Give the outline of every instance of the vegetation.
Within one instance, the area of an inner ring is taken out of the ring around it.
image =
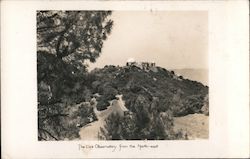
[[[208,88],[200,83],[182,78],[174,78],[175,74],[157,66],[157,72],[150,71],[148,72],[135,67],[121,67],[107,66],[102,69],[95,70],[90,73],[96,76],[94,83],[98,83],[96,91],[104,96],[114,97],[115,93],[111,95],[110,91],[102,91],[103,86],[109,90],[113,89],[122,94],[130,113],[130,114],[123,117],[115,114],[107,118],[105,127],[101,129],[101,133],[99,135],[100,139],[116,140],[121,139],[131,140],[136,139],[145,139],[149,140],[158,139],[186,139],[187,137],[181,132],[173,132],[173,117],[196,113],[205,113],[202,109],[205,102],[208,110],[208,99],[206,96],[208,93]],[[109,104],[107,102],[113,98],[99,98],[98,100],[102,105],[102,109],[105,109]]]
[[[91,100],[92,90],[89,82],[92,77],[87,72],[87,66],[86,61],[94,62],[100,55],[104,41],[111,32],[113,24],[113,21],[109,18],[112,12],[110,11],[37,11],[37,60],[38,82],[38,140],[61,140],[67,137],[78,137],[77,123],[81,125],[87,122],[75,120],[80,117],[85,119],[89,116],[94,116],[93,111],[86,106],[82,109],[74,106],[78,103]],[[77,115],[71,113],[72,112],[81,112]],[[70,123],[67,121],[74,121],[74,123]],[[76,107],[78,111],[73,111]]]
[[[107,101],[113,99],[116,93],[123,94],[124,99],[126,103],[126,107],[133,112],[135,112],[135,103],[137,98],[145,98],[149,103],[153,101],[162,104],[156,104],[157,111],[164,112],[168,110],[173,111],[173,116],[183,116],[188,114],[197,113],[202,113],[201,109],[204,103],[206,97],[208,93],[208,88],[200,83],[195,81],[192,81],[187,79],[173,78],[173,73],[168,71],[165,69],[157,67],[157,72],[150,71],[148,72],[135,67],[127,68],[129,67],[117,67],[109,66],[91,72],[92,76],[95,76],[95,80],[92,82],[92,86],[97,83],[99,84],[95,86],[95,92],[107,97],[99,100],[101,101],[107,99]],[[142,107],[145,107],[150,104],[146,104]]]
[[[112,20],[108,18],[111,14],[111,11],[37,11],[37,25],[38,51],[45,52],[56,55],[57,59],[64,59],[73,65],[77,67],[82,67],[82,62],[87,59],[91,61],[91,62],[95,62],[96,58],[100,55],[102,48],[103,44],[103,40],[106,40],[109,33],[111,33],[113,22]]]
[[[58,140],[73,139],[78,137],[79,128],[91,122],[97,120],[93,109],[94,101],[90,102],[93,95],[97,93],[100,95],[97,99],[97,110],[105,110],[109,105],[109,101],[113,100],[117,94],[122,94],[126,106],[129,110],[126,115],[122,116],[115,114],[110,115],[106,120],[106,125],[100,130],[99,139],[118,140],[122,139],[126,140],[145,139],[149,140],[178,139],[185,139],[181,131],[177,133],[173,131],[173,117],[196,113],[203,113],[207,115],[209,111],[208,104],[208,88],[200,83],[179,77],[172,71],[171,72],[161,67],[157,67],[153,70],[144,70],[134,66],[125,66],[123,67],[108,65],[101,69],[96,69],[90,72],[87,71],[87,66],[86,61],[94,62],[100,56],[104,41],[112,31],[113,21],[109,18],[112,12],[108,11],[37,11],[37,48],[38,104],[38,140]]]

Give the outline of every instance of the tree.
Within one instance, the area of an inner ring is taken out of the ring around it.
[[[99,139],[104,140],[132,140],[137,139],[137,134],[136,136],[135,132],[137,128],[135,122],[135,116],[131,114],[131,115],[120,116],[120,115],[116,113],[113,113],[105,119],[105,123],[106,123],[103,128],[101,126],[100,131],[100,132],[98,135]]]
[[[111,33],[113,22],[109,17],[112,12],[110,11],[37,11],[37,49],[38,53],[46,52],[55,55],[58,59],[62,59],[65,61],[78,68],[85,66],[84,61],[88,60],[91,62],[95,62],[96,58],[100,56],[103,44],[103,40],[106,40],[108,35]]]
[[[113,22],[109,17],[112,12],[110,11],[37,11],[37,40],[38,52],[48,52],[55,55],[58,59],[63,59],[76,65],[81,64],[86,60],[90,60],[91,62],[95,62],[96,58],[100,55],[102,48],[103,44],[103,40],[106,40],[108,35],[111,33]]]
[[[172,111],[168,110],[163,112],[159,109],[160,105],[157,98],[154,98],[152,102],[147,98],[141,95],[137,95],[136,100],[131,102],[131,109],[129,113],[122,117],[117,114],[111,114],[105,121],[105,125],[103,129],[101,127],[99,137],[100,139],[113,140],[121,139],[122,140],[131,140],[136,139],[143,140],[147,139],[148,140],[158,140],[177,139],[179,138],[173,129],[173,116]]]
[[[95,61],[100,55],[103,46],[103,42],[111,32],[113,24],[113,21],[109,18],[112,12],[110,11],[37,11],[37,45],[38,79],[39,84],[43,79],[47,84],[51,86],[52,92],[55,96],[60,96],[67,88],[62,89],[62,86],[73,87],[77,79],[82,80],[83,73],[86,72],[87,65],[85,61],[95,62]]]
[[[37,11],[37,50],[38,94],[38,130],[39,128],[38,136],[39,140],[46,140],[50,139],[55,140],[59,140],[65,138],[65,132],[73,132],[73,136],[77,134],[76,130],[72,130],[72,124],[74,127],[76,123],[70,124],[64,123],[69,121],[70,115],[64,112],[70,112],[68,105],[78,102],[83,99],[88,99],[90,90],[88,90],[88,84],[84,78],[85,76],[87,66],[86,61],[94,62],[100,55],[103,46],[103,42],[111,32],[113,24],[113,21],[110,19],[111,11]],[[88,115],[79,115],[76,119],[80,117],[84,118]],[[89,110],[86,114],[92,114]],[[78,96],[78,94],[83,94],[83,96]],[[78,121],[73,119],[72,119],[70,121]]]

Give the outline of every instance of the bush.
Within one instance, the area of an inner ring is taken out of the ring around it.
[[[39,140],[64,140],[65,138],[70,139],[74,139],[79,137],[79,133],[80,127],[82,127],[87,124],[96,120],[97,120],[97,118],[94,113],[93,111],[93,107],[87,101],[83,103],[77,105],[67,106],[61,103],[57,103],[50,105],[42,105],[44,106],[39,105],[38,117],[38,130]]]
[[[112,87],[111,86],[107,86],[105,89],[104,87],[102,92],[101,98],[100,96],[97,100],[97,108],[98,110],[102,110],[106,109],[109,105],[109,101],[116,99],[116,97],[115,97],[118,93],[118,91]]]
[[[97,106],[96,104],[97,110],[102,111],[100,110],[105,110],[109,105],[109,103],[105,98],[101,97],[100,97],[97,102]]]
[[[208,116],[209,114],[209,102],[208,97],[207,95],[204,99],[204,104],[202,108],[201,107],[201,112],[206,115]]]
[[[106,124],[103,129],[102,127],[99,136],[100,139],[113,140],[132,140],[136,139],[143,140],[147,139],[148,140],[162,140],[175,139],[179,137],[173,130],[173,115],[170,110],[165,112],[159,112],[157,108],[159,105],[152,107],[152,103],[148,99],[141,95],[138,95],[135,101],[131,102],[134,112],[131,112],[126,115],[122,117],[117,114],[113,114],[105,120]],[[159,104],[159,102],[155,102],[154,104]]]

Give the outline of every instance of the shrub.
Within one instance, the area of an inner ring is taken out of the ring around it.
[[[204,99],[204,104],[201,109],[201,112],[206,115],[208,116],[209,114],[209,102],[208,97],[207,95]]]
[[[171,139],[175,139],[179,136],[173,131],[173,115],[170,110],[165,112],[159,112],[157,108],[158,104],[156,107],[151,107],[151,103],[148,99],[141,95],[138,95],[136,99],[133,103],[134,112],[129,113],[123,117],[122,117],[117,114],[113,114],[106,119],[104,128],[101,128],[101,132],[99,135],[99,139],[114,140],[120,139],[127,140],[131,140],[136,139],[143,140],[147,139],[148,140],[160,140]],[[157,103],[159,104],[159,102],[154,102]]]
[[[118,91],[112,87],[111,86],[107,86],[105,89],[104,87],[102,92],[101,98],[100,96],[97,100],[97,108],[98,110],[102,110],[106,109],[109,105],[109,101],[114,100],[112,99],[116,99],[115,97],[118,93]]]
[[[101,97],[100,97],[97,102],[97,106],[96,104],[97,110],[102,111],[100,110],[105,110],[109,105],[109,103],[105,98]]]

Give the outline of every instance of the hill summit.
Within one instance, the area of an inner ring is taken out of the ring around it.
[[[126,107],[133,112],[133,103],[136,97],[142,96],[150,101],[157,100],[159,103],[161,111],[165,111],[169,109],[173,110],[174,116],[181,116],[189,114],[198,113],[204,113],[202,108],[204,104],[204,102],[208,102],[208,87],[199,82],[185,79],[181,76],[176,75],[173,71],[169,71],[163,68],[159,67],[154,64],[148,63],[142,63],[140,64],[132,62],[134,63],[127,63],[127,65],[122,67],[110,65],[106,65],[103,69],[96,69],[90,72],[95,78],[92,83],[92,87],[94,92],[102,95],[99,99],[99,103],[96,107],[101,110],[106,109],[106,106],[109,100],[112,100],[116,94],[123,94],[124,99],[126,103]]]

